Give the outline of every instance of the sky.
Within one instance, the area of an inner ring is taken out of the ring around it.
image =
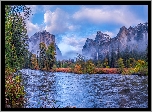
[[[29,20],[26,21],[27,25],[27,30],[29,38],[37,32],[45,30],[51,34],[55,35],[56,43],[62,53],[63,57],[68,58],[74,58],[78,52],[80,54],[82,53],[82,49],[84,45],[87,38],[94,39],[95,39],[97,32],[97,31],[101,31],[102,33],[107,34],[112,38],[116,37],[121,27],[124,26],[128,28],[131,26],[133,27],[140,23],[143,23],[148,22],[148,6],[146,5],[29,5],[27,6],[31,8],[33,16],[32,14],[29,19]]]

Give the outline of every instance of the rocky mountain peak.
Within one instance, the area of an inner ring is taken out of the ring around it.
[[[106,42],[110,41],[110,36],[106,34],[104,34],[100,31],[97,31],[97,34],[95,38],[94,42],[98,44],[96,45],[99,45]]]
[[[100,31],[97,31],[97,36],[102,36],[104,34]]]
[[[128,33],[129,33],[127,28],[124,26],[123,25],[120,29],[118,34],[117,35],[118,39],[126,37]]]
[[[134,28],[130,26],[128,29],[130,31]]]
[[[121,30],[125,30],[128,29],[124,26],[123,26],[119,29]]]
[[[110,36],[106,34],[104,34],[100,31],[97,31],[97,36],[96,34],[95,40],[93,40],[87,39],[84,46],[83,45],[82,54],[85,55],[90,56],[94,59],[99,59],[99,56],[101,60],[108,54],[110,55],[112,51],[116,53],[117,53],[119,47],[119,51],[121,52],[128,48],[132,51],[134,50],[138,52],[144,52],[147,47],[148,43],[148,23],[145,23],[141,24],[141,23],[134,27],[130,26],[128,29],[124,26],[121,27],[116,37],[112,38],[110,38]]]
[[[37,54],[38,56],[39,49],[39,45],[41,42],[45,43],[47,47],[52,43],[55,43],[55,45],[57,56],[56,54],[57,58],[61,58],[62,55],[60,50],[56,44],[55,41],[55,35],[51,34],[45,30],[42,31],[36,32],[34,35],[29,38],[29,52],[30,50],[33,54]]]
[[[102,39],[110,38],[110,36],[106,34],[104,34],[100,31],[97,31],[97,34],[95,40]]]

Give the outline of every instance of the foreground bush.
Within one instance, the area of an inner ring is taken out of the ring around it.
[[[95,73],[95,66],[91,61],[87,61],[86,64],[86,73],[93,74]]]
[[[136,63],[135,67],[133,68],[124,69],[122,72],[122,74],[126,74],[129,75],[133,74],[144,75],[148,75],[148,63],[142,60],[138,60]]]
[[[73,73],[82,74],[83,72],[82,73],[82,69],[81,65],[77,64],[76,64],[74,68]]]
[[[138,60],[136,63],[136,65],[135,69],[138,74],[144,75],[148,75],[148,63],[142,60]]]
[[[23,105],[25,100],[24,97],[25,93],[24,90],[24,86],[21,85],[21,77],[18,75],[15,76],[11,71],[8,70],[10,69],[6,69],[5,74],[5,108],[22,108],[25,106]]]

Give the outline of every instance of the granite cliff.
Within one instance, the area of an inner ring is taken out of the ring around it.
[[[141,53],[145,52],[146,49],[148,44],[148,23],[141,24],[141,23],[134,27],[131,27],[131,26],[127,29],[125,26],[121,27],[116,37],[112,38],[108,35],[106,34],[104,34],[100,31],[98,31],[96,36],[94,40],[87,38],[87,39],[84,46],[83,45],[82,54],[85,56],[89,58],[96,59],[104,59],[106,55],[107,55],[111,56],[111,52],[115,52],[117,54],[119,49],[119,52],[126,51],[124,50],[128,49],[130,53],[132,51],[138,51],[136,52]]]
[[[40,50],[39,49],[39,45],[42,41],[43,42],[47,45],[46,46],[50,45],[50,43],[54,42],[55,43],[56,53],[57,54],[56,57],[57,59],[61,59],[62,58],[62,54],[60,50],[56,44],[55,41],[55,35],[51,34],[45,30],[44,31],[38,32],[37,32],[32,36],[29,38],[29,51],[33,53],[33,54],[37,54],[38,55]]]

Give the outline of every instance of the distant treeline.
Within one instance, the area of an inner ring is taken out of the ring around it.
[[[89,74],[100,73],[105,73],[103,69],[96,69],[99,68],[117,68],[117,71],[112,71],[112,73],[132,74],[135,74],[148,75],[148,50],[147,51],[146,50],[147,54],[146,55],[138,54],[137,52],[131,53],[125,52],[119,53],[118,51],[117,56],[114,52],[111,56],[112,57],[106,56],[104,60],[100,60],[86,59],[85,56],[78,54],[75,61],[74,60],[74,59],[65,60],[57,61],[55,58],[55,48],[52,43],[49,48],[44,47],[42,47],[46,49],[40,49],[40,53],[39,57],[34,54],[30,53],[28,61],[28,68],[40,70],[55,71],[64,71],[82,74],[89,73]],[[69,69],[62,69],[60,68],[71,68]],[[47,50],[49,50],[49,52],[47,55]],[[43,46],[47,46],[44,44],[43,42]],[[51,58],[48,57],[49,54]],[[41,52],[41,51],[45,51],[46,52]],[[41,42],[40,45],[42,44]],[[56,69],[59,68],[61,69]],[[148,48],[147,46],[147,50]]]

